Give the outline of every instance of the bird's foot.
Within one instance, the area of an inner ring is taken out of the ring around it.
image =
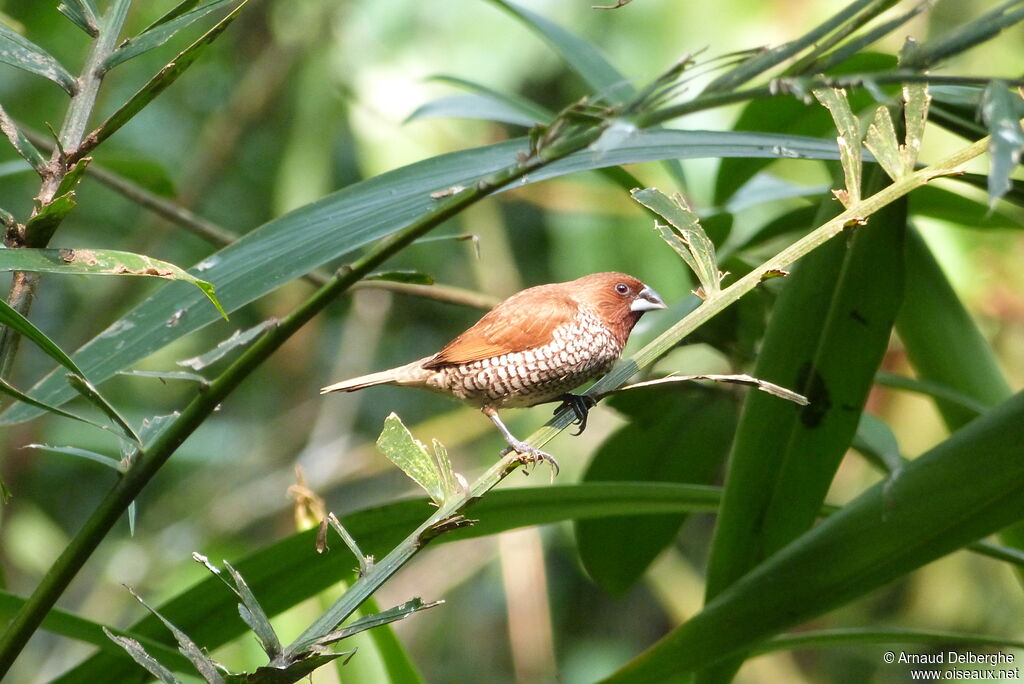
[[[563,401],[552,413],[557,414],[567,408],[571,408],[575,416],[572,424],[578,425],[579,429],[572,436],[580,436],[586,427],[589,409],[596,405],[596,400],[586,395],[580,395],[567,393],[555,398]]]
[[[552,478],[559,473],[560,468],[558,463],[555,458],[548,453],[519,440],[509,441],[509,446],[502,450],[501,455],[503,457],[513,452],[518,453],[518,461],[527,466],[541,462],[545,462],[549,464],[552,470]]]

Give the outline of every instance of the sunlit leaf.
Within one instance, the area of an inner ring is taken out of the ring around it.
[[[146,652],[145,648],[137,641],[131,638],[119,636],[114,634],[104,627],[104,631],[109,638],[124,649],[131,657],[138,664],[164,684],[182,684],[171,671]]]
[[[860,201],[862,176],[861,132],[859,119],[854,115],[844,90],[828,88],[814,91],[814,96],[830,111],[838,131],[837,141],[840,153],[840,159],[845,179],[845,187],[843,191],[836,191],[837,197],[847,206]]]
[[[385,420],[383,429],[377,441],[378,449],[390,460],[426,491],[435,503],[442,504],[446,498],[447,484],[453,479],[442,473],[437,460],[431,457],[424,444],[415,439],[396,414],[392,412]],[[448,463],[446,451],[442,462]]]

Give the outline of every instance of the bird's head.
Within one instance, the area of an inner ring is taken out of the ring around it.
[[[572,282],[575,297],[600,317],[608,327],[621,335],[623,343],[644,311],[666,308],[666,304],[654,290],[633,276],[616,272],[603,272],[582,277]]]

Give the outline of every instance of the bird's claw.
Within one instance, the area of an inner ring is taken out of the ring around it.
[[[557,414],[567,408],[572,409],[575,417],[572,423],[579,426],[578,430],[572,434],[579,437],[586,428],[589,409],[596,405],[596,401],[591,396],[567,393],[556,398],[561,399],[562,403],[552,413]]]
[[[500,455],[503,457],[514,452],[518,455],[518,461],[526,466],[540,462],[545,462],[549,464],[552,470],[552,478],[558,474],[560,470],[559,464],[553,456],[541,450],[526,443],[517,440],[501,451]]]

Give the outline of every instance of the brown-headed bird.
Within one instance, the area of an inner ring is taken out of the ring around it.
[[[557,462],[548,454],[515,438],[498,417],[498,409],[530,406],[560,399],[573,408],[582,431],[589,404],[567,391],[606,373],[620,356],[634,325],[645,311],[666,308],[656,291],[630,275],[613,272],[592,274],[568,282],[535,286],[509,297],[437,353],[400,367],[350,379],[322,388],[321,393],[358,390],[375,385],[391,385],[417,387],[453,396],[481,409],[496,425],[510,446],[502,454],[514,450],[526,461],[547,460],[557,470]]]

